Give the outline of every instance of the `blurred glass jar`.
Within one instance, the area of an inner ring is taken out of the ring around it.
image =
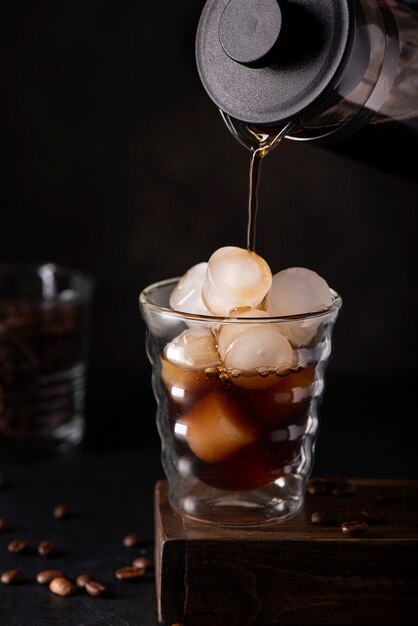
[[[93,285],[91,279],[82,273],[52,264],[36,265],[10,265],[0,265],[0,458],[13,457],[21,453],[31,455],[69,449],[81,442],[84,431],[84,414],[88,335],[88,317]]]

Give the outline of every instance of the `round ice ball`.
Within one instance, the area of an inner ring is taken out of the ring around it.
[[[286,337],[282,334],[277,326],[273,323],[266,323],[264,324],[256,324],[242,332],[230,345],[223,361],[223,365],[230,370],[236,370],[243,373],[254,372],[262,368],[267,370],[274,369],[277,374],[284,373],[292,368],[295,363],[294,354],[293,350]]]
[[[229,316],[234,309],[244,307],[257,308],[265,297],[271,286],[272,276],[269,266],[261,257],[254,252],[236,247],[229,246],[217,250],[209,260],[203,287],[203,300],[208,309],[215,315],[225,317]]]
[[[273,277],[272,285],[266,299],[266,309],[271,316],[286,316],[306,314],[322,310],[332,305],[332,294],[326,281],[314,271],[304,268],[295,267],[281,271]],[[314,338],[322,321],[321,317],[281,323],[281,332],[286,335],[292,345],[296,348],[308,345]]]
[[[282,316],[303,314],[317,311],[326,308],[332,304],[332,297],[330,289],[326,281],[314,271],[305,268],[295,267],[281,271],[273,277],[272,284],[266,300],[266,309],[271,315]]]
[[[187,369],[200,370],[218,366],[220,361],[217,349],[214,335],[209,328],[191,328],[183,332],[166,346],[164,352],[164,356],[166,360],[175,365]]]
[[[259,325],[255,323],[240,323],[238,319],[236,322],[229,322],[225,324],[221,324],[217,332],[217,337],[218,349],[221,359],[224,360],[229,349],[233,342],[244,332]],[[231,317],[236,318],[242,318],[246,319],[250,318],[265,318],[270,317],[268,313],[259,309],[239,309],[233,313]]]
[[[189,269],[180,280],[171,293],[169,303],[171,308],[176,311],[181,312],[190,313],[198,315],[211,315],[211,313],[205,305],[202,298],[202,289],[206,274],[208,263],[202,262]]]

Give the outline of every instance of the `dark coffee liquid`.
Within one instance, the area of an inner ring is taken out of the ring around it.
[[[247,249],[251,251],[255,251],[256,243],[256,223],[259,200],[259,185],[261,173],[261,167],[263,158],[277,147],[291,130],[295,127],[295,122],[290,122],[281,128],[263,129],[257,129],[250,125],[232,118],[221,111],[221,114],[229,130],[239,142],[252,152],[250,161],[249,178],[248,226],[247,229]]]
[[[210,373],[205,370],[186,371],[162,358],[162,375],[167,397],[176,453],[192,476],[217,489],[232,491],[247,491],[268,485],[286,472],[286,468],[299,461],[312,405],[317,393],[316,379],[317,373],[315,364],[283,375],[272,373],[262,376],[256,372],[251,376],[230,377],[223,368],[214,368]],[[227,411],[233,411],[235,428],[247,433],[248,425],[254,423],[262,425],[262,433],[251,443],[230,450],[216,458],[224,442],[228,443],[228,437],[215,442],[216,434],[224,417],[219,408],[219,403]],[[237,383],[240,377],[244,379],[242,386]]]
[[[259,200],[259,188],[262,160],[262,156],[260,155],[258,149],[252,153],[250,161],[249,186],[248,222],[247,231],[247,249],[252,252],[255,251],[256,243],[256,223]]]

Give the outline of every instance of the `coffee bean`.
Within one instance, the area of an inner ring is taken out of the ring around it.
[[[126,547],[133,547],[138,546],[144,543],[144,539],[143,536],[137,533],[129,533],[124,537],[123,541],[123,545]]]
[[[363,535],[367,532],[368,528],[368,524],[364,522],[360,521],[351,521],[349,522],[344,522],[341,527],[343,534],[347,535],[351,537],[359,537]]]
[[[307,492],[312,495],[323,495],[327,493],[328,493],[328,485],[324,482],[320,480],[310,480],[307,486]]]
[[[140,568],[134,567],[126,567],[116,570],[115,575],[118,580],[127,581],[134,581],[139,579],[143,577],[145,573],[145,568]]]
[[[59,578],[66,578],[66,574],[62,571],[58,570],[45,570],[38,573],[36,577],[37,584],[43,585],[50,584],[54,579]]]
[[[384,509],[372,506],[369,506],[362,509],[362,513],[369,523],[373,524],[377,524],[385,522],[389,519],[389,513]]]
[[[341,513],[333,511],[327,510],[316,512],[312,513],[311,518],[311,523],[318,525],[325,525],[329,526],[336,525],[340,525],[343,519]]]
[[[65,503],[60,503],[55,506],[53,513],[54,518],[57,519],[67,519],[71,515],[69,506]]]
[[[52,580],[49,586],[50,591],[55,594],[63,597],[72,595],[76,592],[76,587],[71,581],[64,577],[59,577]]]
[[[46,557],[51,556],[55,554],[57,550],[56,545],[54,542],[48,540],[44,540],[39,543],[38,548],[38,552],[40,556]]]
[[[8,488],[10,486],[10,482],[8,478],[3,474],[0,474],[0,490]]]
[[[376,498],[378,501],[385,502],[389,503],[396,502],[404,498],[405,494],[405,491],[395,488],[389,487],[381,490],[376,494]]]
[[[24,578],[23,574],[18,570],[17,569],[13,569],[11,570],[5,571],[1,576],[1,582],[6,585],[11,585],[18,584],[22,582],[23,582]]]
[[[2,531],[7,530],[8,526],[8,524],[6,518],[2,517],[0,517],[0,531]]]
[[[85,588],[87,583],[92,581],[93,579],[90,575],[86,574],[82,574],[77,577],[76,582],[77,587],[81,588],[81,589]]]
[[[28,552],[29,548],[29,542],[25,540],[15,539],[17,540],[13,540],[8,544],[7,548],[9,552],[17,554],[22,554]]]
[[[137,558],[133,561],[132,566],[140,569],[151,570],[153,569],[153,564],[151,560],[147,557],[143,556]]]
[[[88,594],[94,597],[102,597],[106,595],[107,595],[108,591],[107,587],[95,581],[88,581],[85,586],[85,588]]]
[[[353,495],[357,491],[355,484],[348,482],[342,482],[334,486],[331,491],[331,495],[335,497],[344,497]]]

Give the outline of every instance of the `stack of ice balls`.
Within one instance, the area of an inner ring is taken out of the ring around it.
[[[332,305],[333,298],[327,282],[312,270],[297,267],[286,269],[273,276],[269,266],[264,259],[254,252],[236,247],[225,247],[216,251],[206,263],[200,263],[191,268],[178,283],[170,297],[170,307],[175,311],[219,318],[270,318],[302,315],[323,310]],[[296,349],[309,345],[315,337],[321,322],[320,316],[306,319],[293,319],[280,322],[242,323],[217,323],[212,325],[194,324],[166,346],[165,359],[183,369],[204,369],[222,366],[228,372],[236,373],[237,384],[241,373],[253,374],[267,372],[284,373],[298,366]],[[245,375],[241,380],[241,384],[245,384]]]

